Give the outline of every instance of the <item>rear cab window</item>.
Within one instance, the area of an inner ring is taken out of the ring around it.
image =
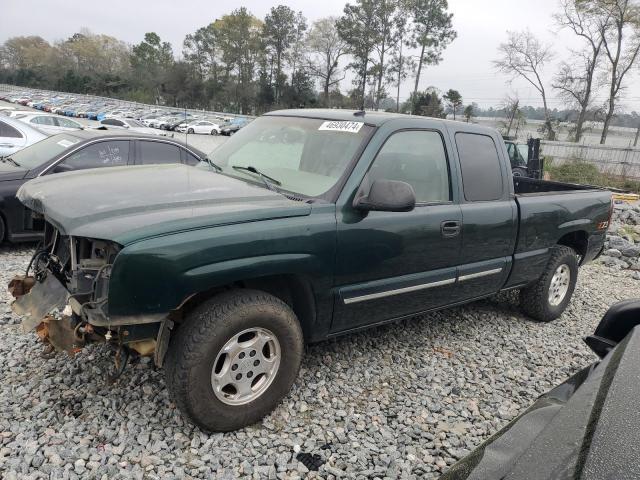
[[[502,199],[504,192],[504,185],[501,161],[494,141],[491,136],[477,133],[459,132],[455,134],[455,141],[461,167],[464,198],[469,202],[484,201],[492,201]]]

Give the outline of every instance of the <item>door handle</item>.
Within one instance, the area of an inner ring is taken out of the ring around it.
[[[441,224],[441,233],[443,237],[448,238],[455,237],[459,235],[461,230],[461,222],[457,221],[443,221]]]

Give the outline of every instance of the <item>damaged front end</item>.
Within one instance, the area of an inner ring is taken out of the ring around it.
[[[159,342],[164,345],[160,335],[168,326],[168,319],[158,318],[156,322],[136,323],[112,322],[108,314],[108,298],[109,282],[112,266],[121,248],[118,244],[108,241],[61,235],[57,229],[47,223],[45,227],[44,247],[37,249],[24,276],[15,277],[9,284],[9,291],[16,299],[12,305],[13,311],[22,317],[22,326],[25,333],[35,330],[42,341],[50,346],[51,350],[64,351],[72,356],[89,343],[104,342],[116,348],[116,372],[121,373],[131,350],[142,356],[154,356],[157,366],[162,364],[161,349],[156,348]]]

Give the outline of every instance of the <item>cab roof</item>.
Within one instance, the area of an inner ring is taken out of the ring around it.
[[[448,124],[455,124],[459,125],[464,122],[428,117],[404,114],[390,112],[372,111],[365,111],[338,109],[291,109],[289,110],[281,110],[269,112],[264,115],[269,116],[285,116],[311,118],[315,118],[338,121],[358,121],[378,127],[391,120],[402,119],[423,119],[431,121],[435,120]]]

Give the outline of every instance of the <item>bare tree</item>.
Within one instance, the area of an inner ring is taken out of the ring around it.
[[[598,20],[600,33],[603,38],[603,46],[609,65],[608,73],[609,81],[609,90],[605,118],[600,143],[605,144],[611,122],[615,113],[617,101],[624,88],[624,79],[636,61],[640,52],[640,6],[636,1],[628,0],[597,0],[593,9],[593,13]]]
[[[314,76],[319,78],[323,87],[325,106],[330,106],[330,93],[331,87],[337,84],[345,78],[345,74],[341,70],[339,66],[339,61],[341,57],[345,55],[347,46],[338,33],[336,26],[337,17],[327,17],[314,22],[307,38],[307,44],[310,54],[307,64],[309,72]]]
[[[527,29],[522,32],[508,32],[508,41],[499,45],[498,51],[502,55],[494,63],[497,69],[512,76],[512,80],[518,77],[522,77],[540,93],[543,103],[545,119],[545,126],[550,140],[555,139],[555,132],[553,128],[547,100],[547,94],[542,77],[542,71],[547,63],[552,60],[554,56],[550,45],[543,44]]]
[[[598,88],[596,80],[596,74],[604,43],[604,37],[600,28],[601,20],[596,18],[593,13],[592,4],[581,0],[560,0],[562,11],[554,16],[557,23],[561,28],[569,29],[584,42],[584,47],[579,50],[571,50],[572,62],[563,61],[560,65],[560,69],[554,80],[553,87],[560,91],[560,96],[565,99],[568,103],[577,105],[579,111],[575,129],[574,140],[579,142],[583,134],[583,128],[587,113],[592,103],[593,94]],[[602,24],[606,26],[609,23],[605,20]]]
[[[506,121],[500,121],[503,128],[503,131],[506,130],[505,135],[510,136],[511,131],[514,125],[514,123],[521,113],[520,106],[519,97],[512,97],[507,95],[503,100],[502,107],[506,115]]]

